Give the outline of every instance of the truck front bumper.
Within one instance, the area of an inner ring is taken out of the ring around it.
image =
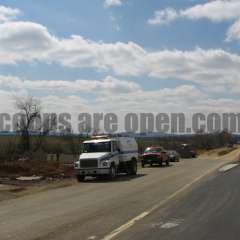
[[[142,163],[147,164],[160,164],[162,161],[162,159],[144,159],[143,158]]]
[[[108,175],[110,173],[110,169],[108,168],[98,168],[96,169],[75,169],[75,173],[76,175],[85,176],[93,176],[104,175]]]

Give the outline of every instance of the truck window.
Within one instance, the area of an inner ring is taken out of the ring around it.
[[[117,143],[118,142],[114,141],[113,140],[112,145],[113,152],[116,152],[118,149]]]
[[[164,150],[161,148],[148,148],[147,149],[146,148],[144,152],[146,153],[151,152],[160,152]]]
[[[83,152],[86,153],[104,152],[111,152],[111,143],[109,142],[99,142],[97,143],[84,143],[83,148]]]

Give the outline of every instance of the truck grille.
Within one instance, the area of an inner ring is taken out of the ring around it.
[[[156,155],[146,155],[142,158],[144,158],[144,160],[157,160],[158,158],[158,156]]]
[[[97,168],[98,166],[98,160],[96,159],[88,159],[84,160],[80,160],[80,167],[83,168]]]

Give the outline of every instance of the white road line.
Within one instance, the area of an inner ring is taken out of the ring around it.
[[[91,236],[87,239],[90,240],[94,240],[98,237],[94,236]]]
[[[161,228],[164,229],[169,229],[177,227],[183,222],[183,219],[172,219],[172,220],[161,225]]]
[[[169,229],[174,228],[178,226],[179,226],[180,223],[174,222],[168,222],[164,224],[160,227],[163,229]]]
[[[226,165],[218,170],[221,172],[224,172],[229,171],[229,170],[238,166],[238,164],[230,164]]]
[[[130,221],[123,225],[113,231],[108,235],[103,238],[103,240],[110,240],[114,238],[114,237],[118,235],[122,232],[129,228],[137,222],[145,217],[149,214],[151,213],[149,211],[145,211],[147,212],[144,212],[132,219]]]
[[[195,179],[191,182],[187,184],[183,187],[178,190],[172,194],[164,200],[155,205],[151,208],[149,210],[145,211],[132,219],[118,228],[114,230],[103,238],[100,240],[111,240],[115,237],[129,228],[147,216],[156,210],[169,201],[174,198],[179,194],[183,192],[189,188],[194,184],[220,167],[219,165],[218,168],[214,167],[214,168],[201,175]]]

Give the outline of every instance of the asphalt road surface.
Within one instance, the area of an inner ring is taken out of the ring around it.
[[[239,185],[240,173],[240,166],[225,173],[218,173],[202,183],[196,188],[184,196],[177,199],[166,207],[159,210],[150,215],[116,238],[117,239],[131,240],[135,239],[140,240],[155,240],[159,239],[164,240],[224,240],[234,240],[239,239],[240,233],[240,189]]]
[[[230,230],[227,240],[233,235],[238,223],[238,209],[234,209],[234,198],[238,199],[238,187],[229,187],[222,177],[197,188],[200,179],[209,178],[203,176],[238,157],[239,151],[235,151],[226,157],[216,158],[186,159],[169,167],[140,169],[138,176],[134,178],[119,176],[115,182],[89,180],[85,183],[75,184],[69,187],[51,190],[6,201],[0,202],[0,240],[27,240],[34,239],[39,240],[43,239],[60,240],[84,240],[139,239],[161,239],[182,239],[201,239],[205,232],[209,232],[214,221],[214,217],[220,219],[219,225],[214,225],[216,231],[222,231],[228,226]],[[238,170],[232,170],[235,175],[226,175],[226,179],[231,184],[237,184]],[[234,217],[232,219],[230,214],[226,215],[226,222],[221,214],[224,207],[230,208]],[[188,192],[192,193],[184,200],[180,197]],[[175,238],[177,231],[181,232],[183,237]],[[204,228],[196,228],[195,224],[202,224]],[[190,231],[188,236],[184,228]],[[160,228],[165,223],[166,228]],[[198,236],[192,236],[196,232]],[[175,203],[178,198],[179,202]],[[223,229],[218,229],[219,226]]]

